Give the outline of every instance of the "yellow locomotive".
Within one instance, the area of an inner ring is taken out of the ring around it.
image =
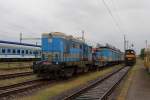
[[[135,51],[131,49],[127,49],[125,52],[125,65],[128,66],[133,66],[136,62],[136,55]]]

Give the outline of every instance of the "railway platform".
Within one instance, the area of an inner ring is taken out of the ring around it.
[[[128,76],[124,82],[125,82],[123,86],[120,87],[122,88],[120,94],[117,99],[118,100],[150,100],[150,74],[147,73],[145,69],[142,61],[138,61],[136,65],[132,68]]]

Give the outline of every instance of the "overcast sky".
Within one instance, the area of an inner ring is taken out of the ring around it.
[[[19,41],[19,33],[22,32],[24,37],[40,37],[42,32],[50,32],[57,31],[77,36],[81,36],[81,30],[85,30],[85,38],[89,41],[99,42],[101,44],[108,43],[113,45],[123,50],[123,34],[125,34],[130,43],[134,43],[136,50],[145,47],[145,40],[148,40],[150,44],[150,10],[149,12],[150,6],[150,0],[105,0],[105,1],[112,13],[117,23],[119,24],[121,31],[119,30],[109,12],[101,0],[0,0],[0,39],[2,40]]]

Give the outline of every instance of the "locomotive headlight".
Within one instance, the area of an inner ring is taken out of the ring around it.
[[[128,60],[132,60],[132,58],[127,58]]]

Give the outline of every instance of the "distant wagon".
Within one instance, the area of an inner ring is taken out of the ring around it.
[[[108,46],[103,46],[96,48],[94,48],[94,52],[96,56],[96,62],[95,60],[96,65],[106,66],[109,65],[113,65],[121,63],[124,61],[124,53],[122,52],[118,49],[111,47],[107,45]]]
[[[32,61],[39,60],[41,57],[41,46],[37,45],[30,44],[24,43],[12,42],[8,41],[4,41],[0,40],[0,61],[9,61],[7,62],[14,61]]]

